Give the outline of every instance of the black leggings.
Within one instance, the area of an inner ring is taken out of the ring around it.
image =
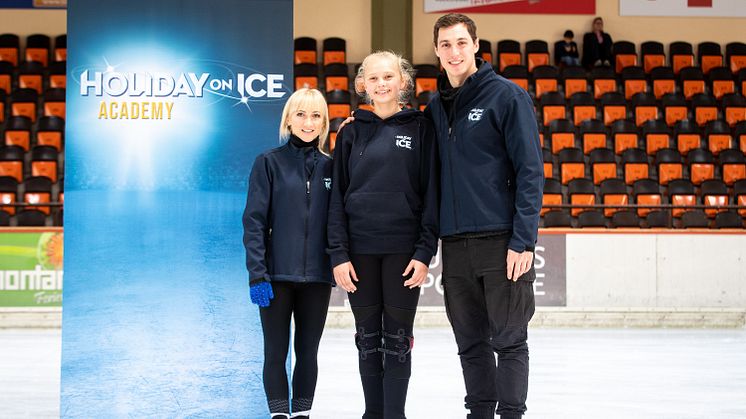
[[[291,314],[295,321],[294,347],[296,359],[292,382],[293,395],[292,406],[293,413],[308,416],[311,409],[316,385],[318,369],[317,360],[318,347],[326,319],[332,285],[323,283],[295,283],[293,282],[272,282],[274,297],[268,307],[259,309],[264,337],[264,357],[263,382],[271,414],[282,413],[289,415],[290,411],[287,376],[285,366],[289,344]]]
[[[351,261],[359,280],[355,284],[357,291],[348,295],[356,325],[355,342],[359,352],[359,369],[364,392],[366,408],[363,419],[379,418],[394,419],[404,418],[404,410],[409,379],[411,372],[411,350],[414,344],[413,325],[421,288],[410,289],[402,285],[409,277],[401,276],[411,259],[411,254],[368,255],[352,254]]]

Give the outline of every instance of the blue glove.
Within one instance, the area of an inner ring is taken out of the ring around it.
[[[270,283],[266,281],[263,281],[258,283],[250,285],[250,298],[252,303],[256,304],[260,307],[268,307],[270,304],[270,300],[274,298],[272,287]]]

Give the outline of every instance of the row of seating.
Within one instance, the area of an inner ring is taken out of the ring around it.
[[[47,177],[51,182],[56,183],[63,175],[64,155],[55,148],[51,146],[39,145],[33,147],[30,151],[25,152],[21,146],[12,145],[0,147],[0,176],[7,176],[15,179],[18,183],[29,177]]]
[[[20,37],[15,34],[6,33],[0,35],[0,61],[5,61],[11,63],[14,67],[19,65],[20,61],[34,62],[38,62],[45,66],[50,62],[55,61],[66,61],[67,53],[67,35],[63,34],[55,37],[53,45],[51,39],[48,35],[40,34],[34,34],[26,37],[25,47],[22,56],[21,54]]]
[[[294,40],[294,64],[311,64],[315,65],[319,62],[317,51],[317,39],[310,37],[299,37]],[[332,37],[322,40],[322,47],[321,62],[324,66],[335,63],[346,63],[346,41],[338,37]]]
[[[631,66],[642,66],[647,74],[657,67],[664,66],[668,60],[669,65],[677,75],[682,68],[695,66],[695,56],[692,44],[687,42],[672,42],[669,46],[667,61],[664,45],[656,41],[643,42],[640,46],[640,53],[638,57],[636,45],[628,41],[617,41],[612,44],[613,68],[618,74],[625,68]],[[518,41],[507,39],[496,42],[496,65],[499,71],[503,71],[507,66],[524,64],[531,73],[536,67],[550,65],[550,54],[548,42],[541,40],[532,40],[525,43],[523,54],[521,52],[521,45]],[[739,42],[733,42],[726,44],[724,58],[721,45],[713,42],[702,42],[697,45],[696,66],[702,69],[705,74],[715,67],[726,66],[734,73],[746,67],[746,44]],[[492,45],[489,41],[481,40],[478,55],[487,62],[493,63]],[[565,41],[556,41],[554,50],[557,51],[557,45]],[[555,55],[555,64],[559,65],[558,59]]]
[[[701,229],[743,229],[743,217],[733,211],[719,212],[714,219],[709,219],[702,210],[693,209],[684,213],[679,219],[671,219],[670,211],[662,210],[652,211],[643,218],[633,211],[619,211],[608,217],[598,210],[588,210],[581,213],[576,217],[572,217],[568,212],[561,210],[553,210],[546,213],[541,219],[539,226],[543,228],[632,228],[669,229],[673,228],[682,229],[696,228]]]
[[[12,63],[5,61],[0,61],[0,90],[8,94],[18,88],[34,89],[39,95],[45,90],[51,88],[66,88],[66,61],[56,61],[46,66],[39,62],[33,61],[23,62],[16,68]]]
[[[35,123],[39,118],[53,116],[64,120],[66,113],[66,94],[65,89],[57,88],[47,89],[43,95],[39,95],[35,90],[19,88],[15,90],[8,97],[0,90],[0,125],[10,118],[18,116],[28,118],[31,123]]]

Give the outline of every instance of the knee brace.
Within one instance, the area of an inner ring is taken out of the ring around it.
[[[409,378],[411,369],[411,351],[414,345],[414,338],[412,333],[414,318],[416,310],[398,308],[386,305],[384,308],[384,345],[381,350],[384,354],[386,358],[384,362],[385,366],[386,374],[389,378]]]
[[[356,307],[351,307],[355,317],[356,323],[355,344],[359,352],[360,360],[367,360],[370,355],[378,352],[381,346],[381,330],[380,305],[372,305],[374,306]]]
[[[383,332],[384,338],[384,346],[380,351],[387,355],[395,356],[400,363],[406,362],[408,358],[407,356],[411,351],[414,345],[414,337],[410,334],[408,335],[405,330],[400,328],[395,335],[387,332]]]

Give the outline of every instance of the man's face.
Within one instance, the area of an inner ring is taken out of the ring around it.
[[[475,59],[475,55],[479,48],[479,44],[478,40],[472,40],[467,28],[462,22],[453,26],[439,29],[438,34],[438,39],[435,49],[436,56],[440,59],[441,64],[450,78],[463,79],[474,72],[476,68]]]

